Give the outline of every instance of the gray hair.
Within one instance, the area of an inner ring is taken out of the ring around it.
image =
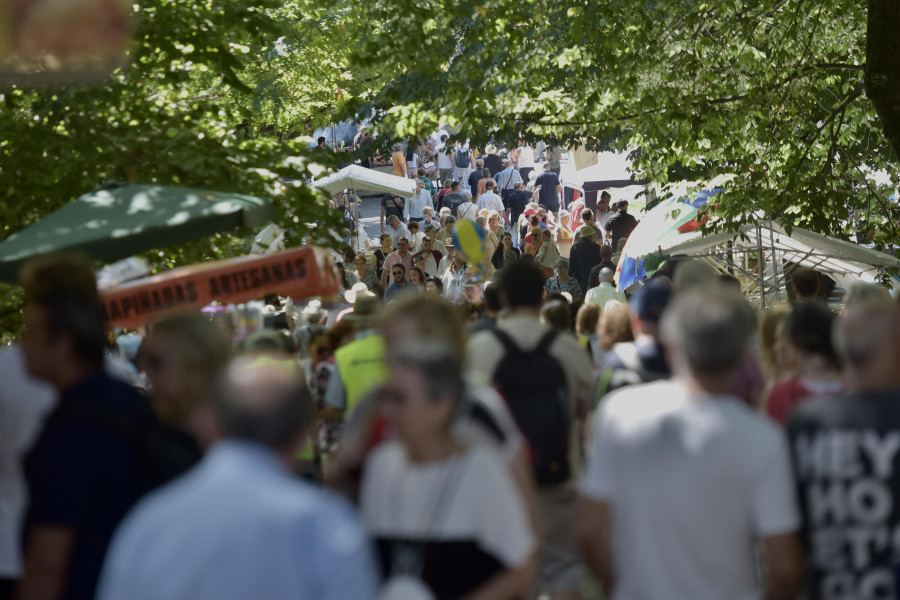
[[[389,365],[409,367],[421,372],[426,383],[426,393],[433,401],[448,396],[457,402],[462,398],[465,385],[462,376],[462,357],[458,349],[452,344],[446,341],[434,339],[420,339],[404,342],[392,347],[388,352],[387,361]]]
[[[512,160],[508,159],[507,159],[503,161],[503,166],[506,167],[511,167],[513,164]]]
[[[503,252],[504,265],[508,265],[513,263],[518,260],[518,255],[514,250],[509,250]]]
[[[890,303],[877,301],[859,304],[851,307],[841,319],[836,320],[833,327],[832,340],[836,351],[851,367],[862,368],[874,357],[884,351],[883,343],[895,332],[900,320],[897,308]]]
[[[613,270],[607,267],[603,267],[599,272],[598,278],[600,282],[614,282],[614,274]]]
[[[462,193],[462,197],[464,201],[467,201],[472,200],[473,196],[471,192],[469,191],[463,191]]]
[[[723,288],[710,288],[703,290],[689,290],[678,295],[663,315],[661,322],[661,334],[664,344],[676,352],[690,371],[702,374],[718,374],[736,369],[744,358],[753,330],[753,326],[745,299],[737,293]]]
[[[400,218],[396,215],[390,215],[388,219],[389,222],[391,222],[394,220],[400,221]]]

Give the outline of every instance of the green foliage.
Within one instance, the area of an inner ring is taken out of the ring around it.
[[[113,74],[103,85],[54,89],[0,89],[0,240],[104,182],[114,180],[205,188],[275,198],[277,222],[301,235],[317,235],[338,224],[338,215],[327,209],[322,197],[307,187],[286,186],[282,178],[300,179],[309,174],[312,158],[296,135],[332,121],[332,112],[356,91],[339,52],[329,59],[329,40],[335,27],[348,27],[332,13],[307,11],[306,1],[244,0],[139,0],[136,9],[136,30],[129,66]],[[158,269],[246,253],[248,232],[238,232],[148,253]],[[19,328],[19,293],[10,286],[0,286],[0,338],[11,336]],[[333,167],[334,159],[317,152],[314,161]],[[332,19],[331,29],[322,24],[325,17]]]
[[[544,139],[572,147],[583,142],[596,149],[634,148],[638,174],[660,188],[678,180],[708,180],[723,173],[734,175],[721,197],[719,216],[709,226],[734,228],[760,213],[821,232],[846,238],[859,217],[880,224],[876,242],[897,243],[895,207],[885,199],[897,186],[894,158],[863,87],[866,40],[866,5],[848,0],[679,1],[617,0],[599,3],[588,0],[482,0],[477,3],[454,0],[376,0],[365,4],[366,18],[383,24],[384,35],[373,30],[352,59],[362,67],[399,72],[364,109],[375,108],[383,127],[400,136],[431,131],[441,122],[451,124],[478,143],[493,135],[499,140]]]

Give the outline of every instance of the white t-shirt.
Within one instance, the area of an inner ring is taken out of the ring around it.
[[[458,207],[457,212],[457,219],[467,219],[474,222],[477,219],[479,207],[475,203],[465,202]]]
[[[592,424],[592,439],[581,487],[582,496],[609,504],[612,517],[612,551],[617,580],[613,600],[664,598],[674,600],[757,600],[763,597],[756,574],[755,540],[796,531],[800,523],[795,497],[786,437],[776,425],[733,397],[691,398],[680,384],[666,381],[625,388],[606,397]]]
[[[518,159],[518,168],[535,168],[535,152],[533,148],[527,145],[519,148]]]
[[[361,517],[374,540],[386,568],[385,587],[395,586],[398,579],[419,580],[438,597],[461,596],[503,570],[522,567],[537,546],[523,502],[507,466],[496,452],[483,446],[472,446],[448,459],[434,463],[418,464],[409,462],[402,444],[390,440],[378,447],[367,461],[361,488]]]
[[[505,209],[504,209],[501,197],[495,193],[491,192],[486,192],[478,198],[477,205],[479,212],[483,209],[493,210],[498,212],[500,215],[504,214]]]
[[[451,146],[445,144],[440,146],[436,149],[437,157],[437,167],[440,169],[452,169],[453,167],[451,156],[453,154]]]
[[[27,492],[22,469],[21,459],[37,438],[44,419],[54,407],[57,401],[57,392],[44,382],[33,379],[27,374],[23,353],[19,347],[0,350],[0,578],[17,579],[21,576],[22,563],[21,548],[21,528],[26,507]]]

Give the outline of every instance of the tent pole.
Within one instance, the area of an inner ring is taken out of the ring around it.
[[[770,235],[770,244],[772,252],[773,271],[775,290],[775,298],[777,303],[781,303],[780,285],[778,271],[779,273],[779,264],[780,262],[777,257],[774,241],[773,221],[770,219],[769,231]]]
[[[764,312],[766,307],[765,296],[764,265],[763,248],[761,236],[761,226],[757,225],[757,231],[758,273],[758,283],[760,295],[760,311]]]

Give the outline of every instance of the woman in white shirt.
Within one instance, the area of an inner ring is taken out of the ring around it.
[[[383,442],[367,461],[361,491],[361,513],[364,523],[374,539],[383,575],[382,598],[416,598],[442,600],[473,597],[510,600],[528,595],[535,572],[537,543],[527,517],[526,507],[500,454],[485,444],[466,445],[451,433],[455,415],[464,392],[461,355],[451,343],[435,340],[416,340],[393,346],[388,356],[390,378],[378,395],[382,416],[397,435],[396,441]]]

